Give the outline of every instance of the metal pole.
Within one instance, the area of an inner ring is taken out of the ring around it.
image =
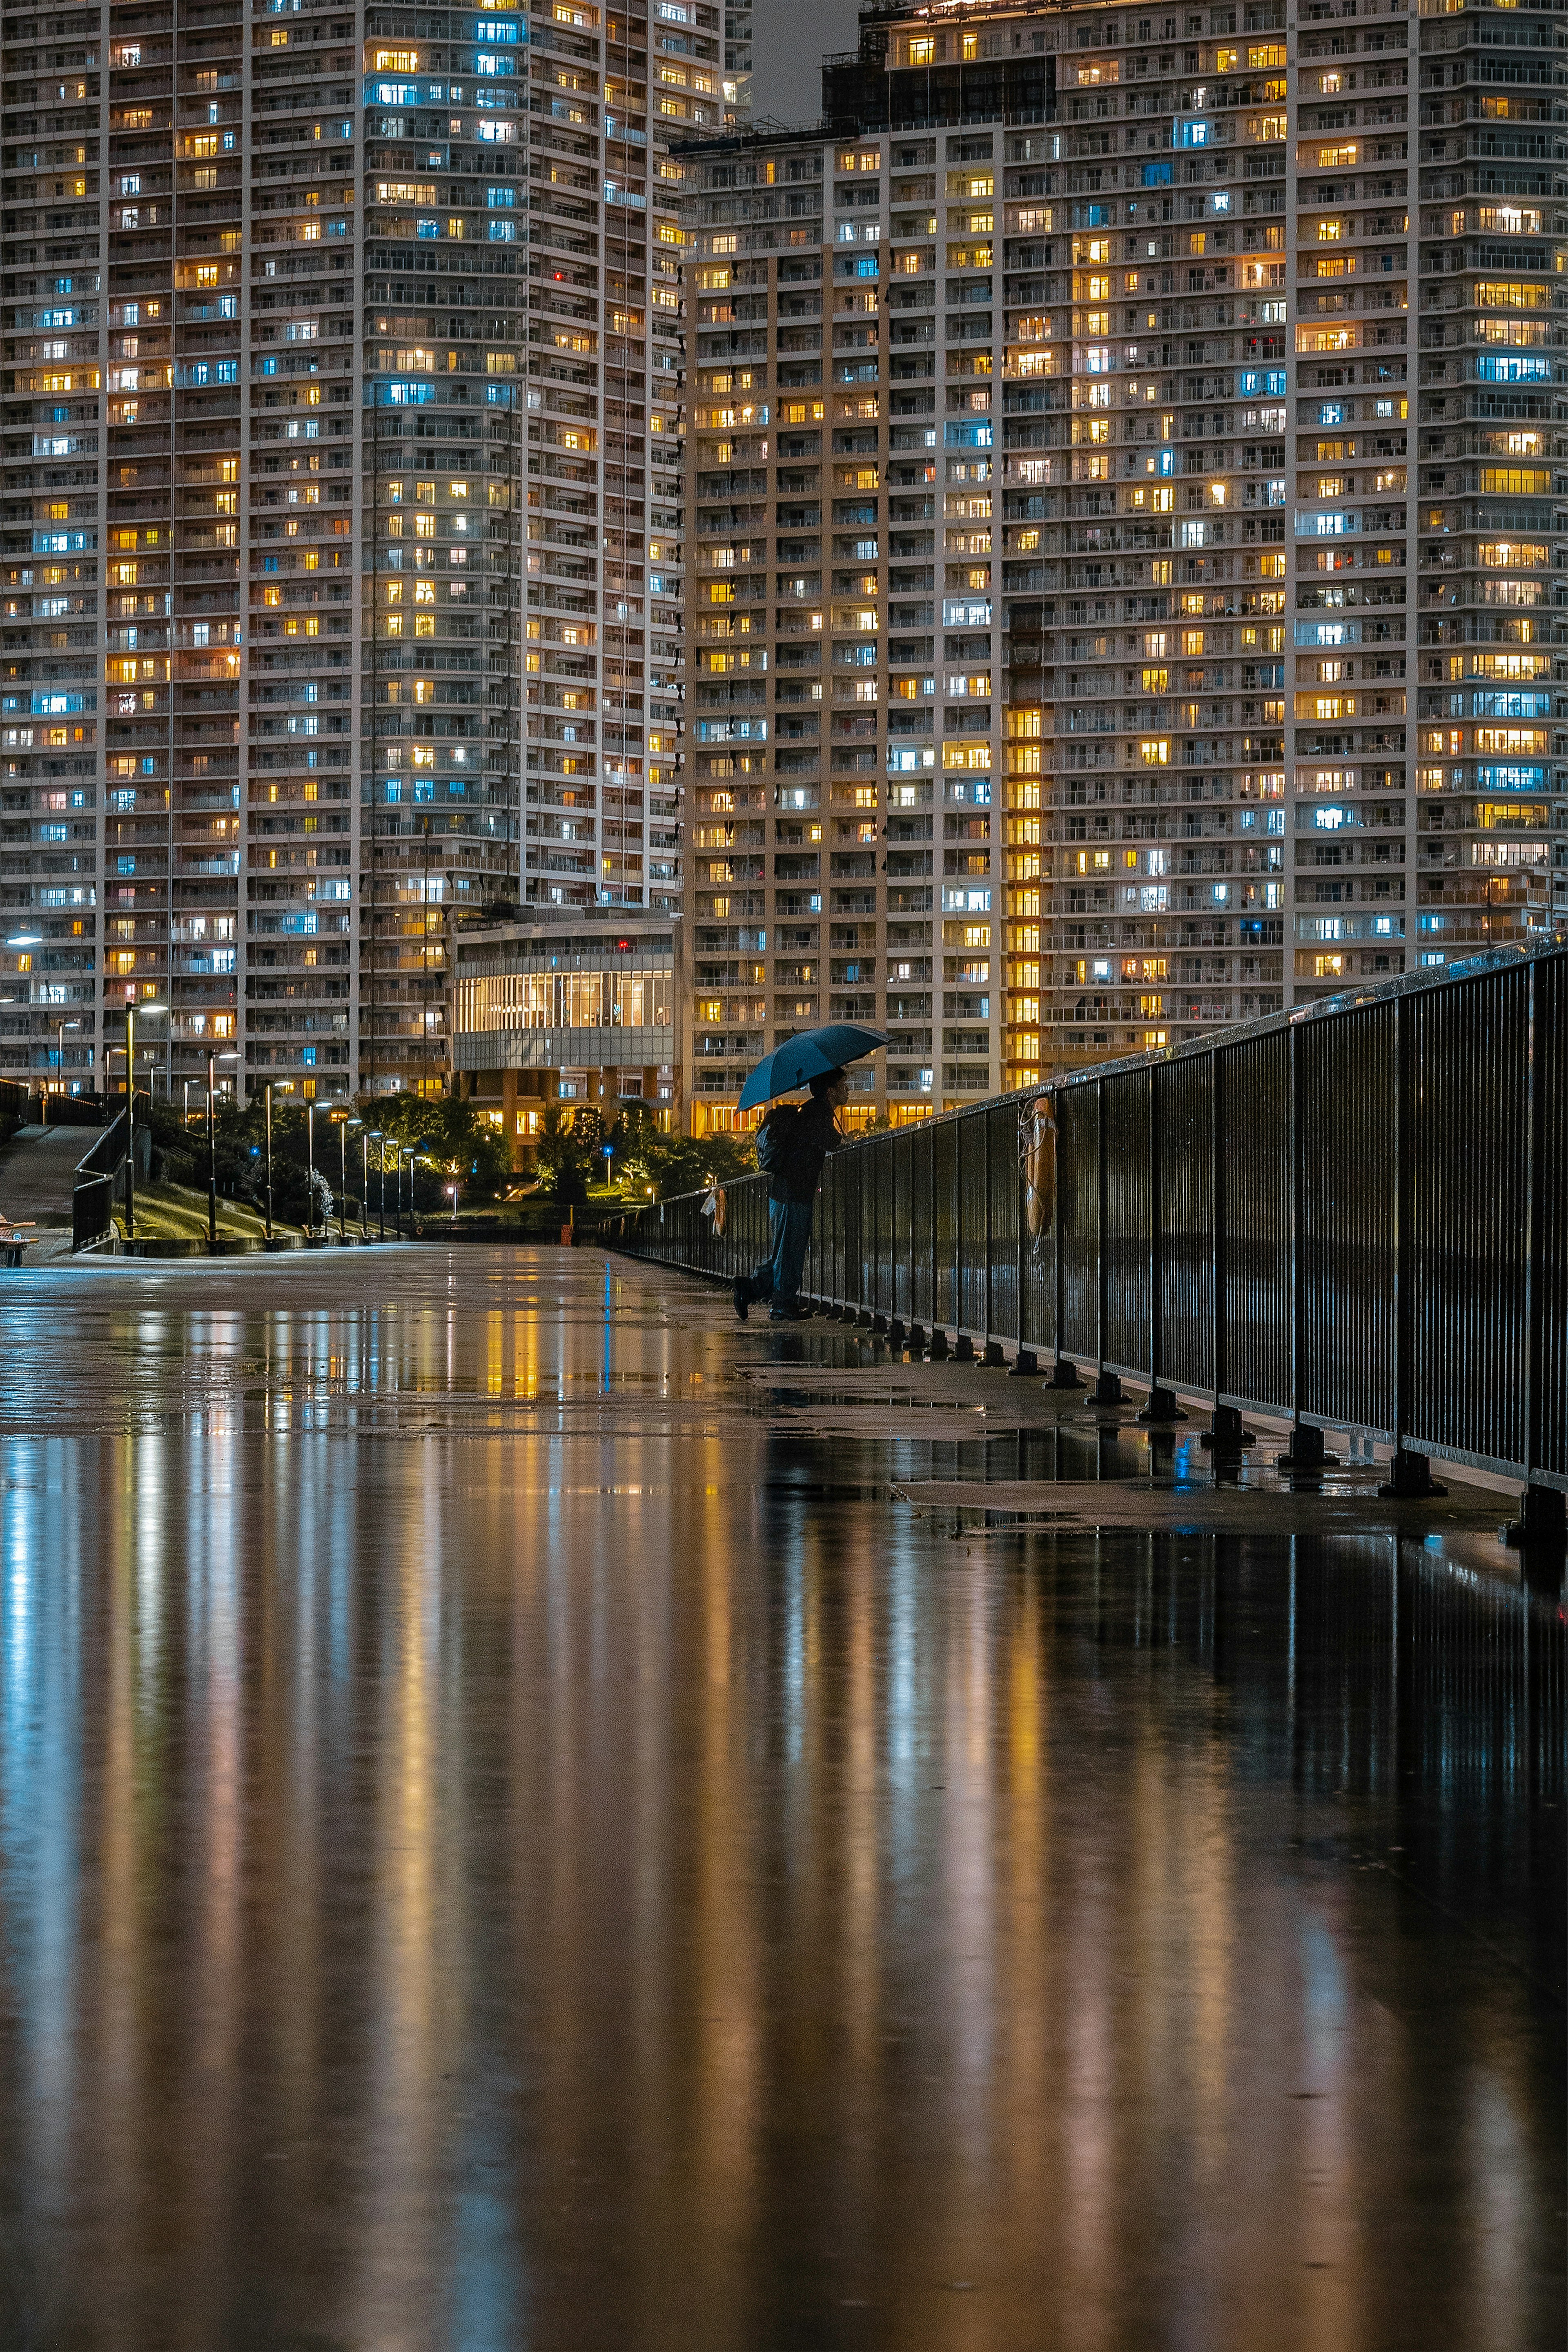
[[[272,1133],[272,1086],[269,1081],[265,1087],[266,1208],[266,1237],[269,1244],[273,1238],[273,1163]]]
[[[313,1235],[314,1226],[314,1197],[313,1185],[315,1168],[313,1150],[313,1127],[314,1099],[310,1098],[307,1106],[308,1175],[307,1183],[307,1237]]]
[[[1052,1124],[1053,1186],[1054,1327],[1054,1365],[1050,1384],[1055,1389],[1078,1390],[1084,1385],[1078,1369],[1064,1354],[1065,1312],[1065,1267],[1063,1244],[1063,1202],[1065,1165],[1064,1129],[1059,1109],[1065,1090],[1053,1087],[1049,1096]]]
[[[1142,1423],[1164,1424],[1187,1417],[1178,1406],[1173,1392],[1161,1383],[1163,1345],[1163,1238],[1161,1208],[1161,1178],[1163,1160],[1163,1096],[1159,1065],[1151,1063],[1148,1073],[1148,1129],[1147,1178],[1149,1192],[1150,1390],[1147,1403],[1139,1418]]]
[[[1393,1258],[1394,1385],[1391,1412],[1394,1454],[1390,1478],[1380,1493],[1396,1496],[1428,1495],[1436,1491],[1426,1456],[1408,1451],[1404,1442],[1412,1409],[1411,1381],[1414,1339],[1414,1286],[1411,1259],[1414,1236],[1414,1208],[1412,1134],[1413,1081],[1409,1008],[1404,996],[1396,997],[1393,1007],[1394,1074],[1393,1110],[1394,1137]]]
[[[1289,1303],[1288,1307],[1290,1368],[1291,1430],[1288,1451],[1278,1458],[1281,1468],[1320,1469],[1326,1460],[1321,1429],[1306,1425],[1302,1420],[1307,1387],[1307,1333],[1303,1297],[1303,1242],[1306,1218],[1304,1137],[1300,1098],[1300,1024],[1292,1021],[1287,1031],[1287,1214]]]
[[[1252,1433],[1243,1428],[1239,1409],[1221,1403],[1222,1395],[1229,1384],[1226,1240],[1225,1062],[1218,1051],[1211,1053],[1211,1101],[1209,1142],[1211,1207],[1211,1369],[1214,1401],[1211,1428],[1202,1433],[1200,1443],[1220,1453],[1235,1453]]]
[[[386,1195],[384,1157],[386,1145],[386,1139],[384,1132],[378,1139],[379,1192],[378,1198],[379,1241],[384,1242],[386,1235]]]
[[[209,1248],[216,1247],[217,1234],[216,1165],[216,1117],[215,1113],[216,1056],[210,1050],[207,1056],[207,1131],[208,1151],[208,1228]]]
[[[1546,1045],[1546,1027],[1539,1000],[1540,964],[1531,962],[1527,977],[1526,1042],[1526,1237],[1523,1302],[1525,1357],[1521,1441],[1525,1477],[1519,1518],[1504,1530],[1507,1541],[1526,1551],[1524,1575],[1553,1593],[1562,1591],[1568,1500],[1562,1490],[1531,1481],[1531,1473],[1541,1465],[1544,1447],[1545,1314],[1540,1303],[1546,1254],[1546,1211],[1542,1171],[1546,1154],[1547,1090],[1540,1063]]]
[[[1108,1184],[1104,1079],[1096,1079],[1097,1141],[1097,1378],[1093,1402],[1102,1404],[1115,1404],[1121,1399],[1120,1376],[1107,1370],[1105,1361],[1109,1308],[1109,1276],[1105,1243],[1108,1216]]]
[[[426,815],[423,826],[422,929],[422,958],[423,961],[421,1011],[422,1033],[421,1077],[421,1096],[428,1097],[429,1031],[428,1026],[429,999],[429,956],[428,902],[430,819]]]
[[[346,1133],[347,1122],[346,1118],[340,1121],[340,1195],[339,1202],[340,1244],[346,1244]]]
[[[126,1013],[127,1028],[126,1057],[127,1061],[127,1137],[128,1149],[126,1165],[125,1202],[128,1244],[134,1241],[134,1163],[135,1143],[134,1115],[134,1006],[128,1003]]]
[[[361,1221],[362,1238],[368,1238],[368,1132],[362,1129],[362,1180]]]

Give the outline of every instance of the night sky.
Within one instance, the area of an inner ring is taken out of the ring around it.
[[[755,120],[770,117],[792,125],[816,122],[820,117],[820,59],[823,53],[851,49],[857,45],[858,0],[754,0],[752,102]]]

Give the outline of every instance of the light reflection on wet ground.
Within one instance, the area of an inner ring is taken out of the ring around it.
[[[956,1369],[899,1404],[868,1339],[837,1328],[737,1329],[715,1293],[590,1254],[418,1250],[282,1264],[11,1276],[0,1387],[0,2342],[133,2352],[242,2346],[706,2352],[706,2347],[1513,2347],[1562,2342],[1563,1618],[1525,1595],[1481,1513],[1344,1535],[1258,1499],[1256,1531],[995,1530],[889,1499],[890,1481],[1139,1475],[1152,1462],[1142,1433],[1055,1426],[1034,1384]]]

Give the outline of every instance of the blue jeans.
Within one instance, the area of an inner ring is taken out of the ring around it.
[[[770,1255],[753,1269],[747,1285],[751,1297],[756,1300],[768,1300],[774,1312],[794,1304],[797,1298],[812,1226],[813,1202],[769,1202]]]

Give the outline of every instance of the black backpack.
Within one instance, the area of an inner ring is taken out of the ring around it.
[[[786,1172],[798,1150],[798,1128],[803,1116],[801,1107],[782,1101],[772,1108],[758,1129],[755,1142],[758,1169],[769,1176],[780,1176]]]

